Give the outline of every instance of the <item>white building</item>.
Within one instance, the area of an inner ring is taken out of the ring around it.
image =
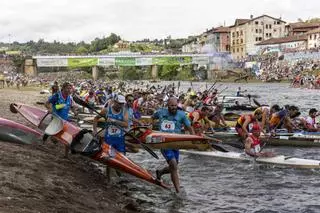
[[[230,26],[231,39],[230,43],[231,47],[231,53],[234,59],[239,59],[244,58],[248,55],[253,55],[257,53],[256,44],[265,40],[273,38],[279,38],[285,35],[285,22],[280,19],[276,18],[267,15],[264,15],[254,18],[251,15],[250,19],[236,19],[234,26]]]
[[[319,28],[309,31],[306,33],[308,41],[307,39],[307,41],[308,49],[317,48],[319,48],[320,46],[320,26]]]
[[[286,52],[295,51],[299,51],[306,50],[307,48],[307,36],[305,35],[294,35],[296,36],[291,36],[280,38],[272,38],[261,42],[257,44],[256,44],[258,52],[260,53],[264,53],[273,51]]]

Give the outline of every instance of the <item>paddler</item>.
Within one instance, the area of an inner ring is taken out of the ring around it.
[[[320,127],[317,125],[316,121],[316,117],[319,115],[317,109],[313,108],[312,107],[309,111],[309,116],[305,119],[306,123],[307,131],[310,132],[318,132],[320,131]]]
[[[107,116],[106,124],[106,128],[104,138],[105,142],[121,153],[125,154],[126,150],[125,143],[125,133],[124,129],[128,128],[128,112],[124,106],[126,102],[124,95],[115,95],[112,102],[106,107],[101,110],[100,114]],[[101,117],[100,115],[96,115],[93,121],[93,135],[97,135],[97,128],[98,122]],[[106,172],[109,183],[110,180],[110,171],[108,167],[107,167]]]
[[[183,125],[187,131],[192,134],[196,134],[191,126],[190,120],[188,119],[183,111],[177,109],[178,101],[176,97],[172,97],[168,99],[167,108],[162,108],[158,110],[153,114],[152,119],[159,121],[160,131],[164,132],[175,133],[180,133]],[[161,176],[165,174],[171,174],[171,179],[173,183],[177,193],[179,193],[180,189],[180,185],[178,172],[179,154],[179,150],[175,149],[162,149],[161,152],[168,164],[168,166],[160,170],[156,170],[156,176],[158,180],[161,180]]]
[[[297,114],[299,110],[299,108],[295,106],[291,105],[293,106],[288,106],[287,108],[280,111],[272,114],[270,121],[270,128],[271,132],[275,133],[276,129],[284,127],[285,128],[289,131],[287,132],[293,132],[294,125],[292,123],[290,118]]]
[[[253,124],[254,123],[261,120],[262,116],[262,112],[260,111],[256,111],[252,114],[247,114],[241,115],[239,119],[237,121],[235,128],[239,136],[241,137],[242,141],[244,141],[247,137],[248,136]]]
[[[60,117],[64,120],[68,121],[69,119],[69,114],[70,108],[74,113],[76,117],[78,114],[78,109],[74,103],[73,105],[73,101],[71,95],[73,88],[71,83],[67,82],[64,82],[62,86],[61,90],[49,97],[48,101],[45,103],[45,107],[47,108],[49,113],[52,113],[59,116]],[[65,145],[65,156],[67,159],[69,151],[69,147]]]
[[[270,131],[270,126],[269,122],[273,113],[280,111],[280,109],[279,105],[274,104],[271,108],[267,106],[262,106],[257,108],[254,112],[259,111],[261,111],[262,115],[261,125],[261,129],[263,132],[265,128],[267,133],[268,132]]]
[[[245,153],[253,157],[259,157],[261,156],[266,157],[270,157],[274,156],[274,154],[269,152],[261,152],[261,142],[260,138],[261,130],[260,125],[256,122],[254,122],[252,127],[250,131],[251,132],[247,137],[245,140]]]
[[[192,112],[188,113],[187,117],[190,119],[192,126],[196,133],[197,134],[202,134],[205,130],[209,128],[213,131],[213,127],[212,123],[208,118],[208,116],[210,112],[210,108],[206,106],[204,106],[200,108],[202,109],[198,109]]]
[[[62,86],[61,90],[49,97],[48,101],[45,103],[45,107],[47,108],[50,113],[53,113],[57,115],[63,119],[68,121],[69,119],[69,114],[70,108],[76,116],[78,113],[78,109],[74,103],[73,105],[73,101],[71,95],[73,88],[70,82],[65,82]]]

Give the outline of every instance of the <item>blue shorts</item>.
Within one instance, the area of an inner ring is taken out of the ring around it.
[[[161,152],[164,157],[167,161],[168,163],[171,159],[175,158],[175,159],[177,162],[178,164],[179,160],[179,150],[173,149],[162,149]]]
[[[109,145],[110,145],[119,152],[123,153],[124,155],[126,151],[125,144],[124,142],[114,141],[111,140],[107,141],[105,139],[105,143]]]

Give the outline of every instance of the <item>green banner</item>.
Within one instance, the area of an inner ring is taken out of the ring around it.
[[[131,57],[116,57],[115,60],[115,64],[118,66],[136,66],[136,59]]]
[[[73,67],[85,67],[96,66],[98,63],[98,58],[68,58],[68,66]]]
[[[192,60],[192,57],[184,56],[186,57],[156,57],[152,59],[152,63],[158,65],[176,65],[187,64],[191,64]]]

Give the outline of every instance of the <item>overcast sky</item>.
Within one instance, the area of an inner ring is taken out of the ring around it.
[[[131,41],[145,38],[158,39],[164,38],[170,35],[174,38],[186,37],[190,35],[198,35],[210,28],[225,24],[231,26],[236,18],[249,18],[251,14],[255,16],[266,14],[279,18],[281,16],[284,21],[293,22],[300,18],[304,20],[310,18],[320,16],[320,0],[314,0],[199,0],[85,0],[6,0],[1,2],[0,11],[0,42],[11,42],[16,41],[23,42],[31,40],[38,41],[41,37],[47,41],[78,42],[82,40],[88,42],[97,37],[107,36],[112,32],[120,35],[122,39]]]

